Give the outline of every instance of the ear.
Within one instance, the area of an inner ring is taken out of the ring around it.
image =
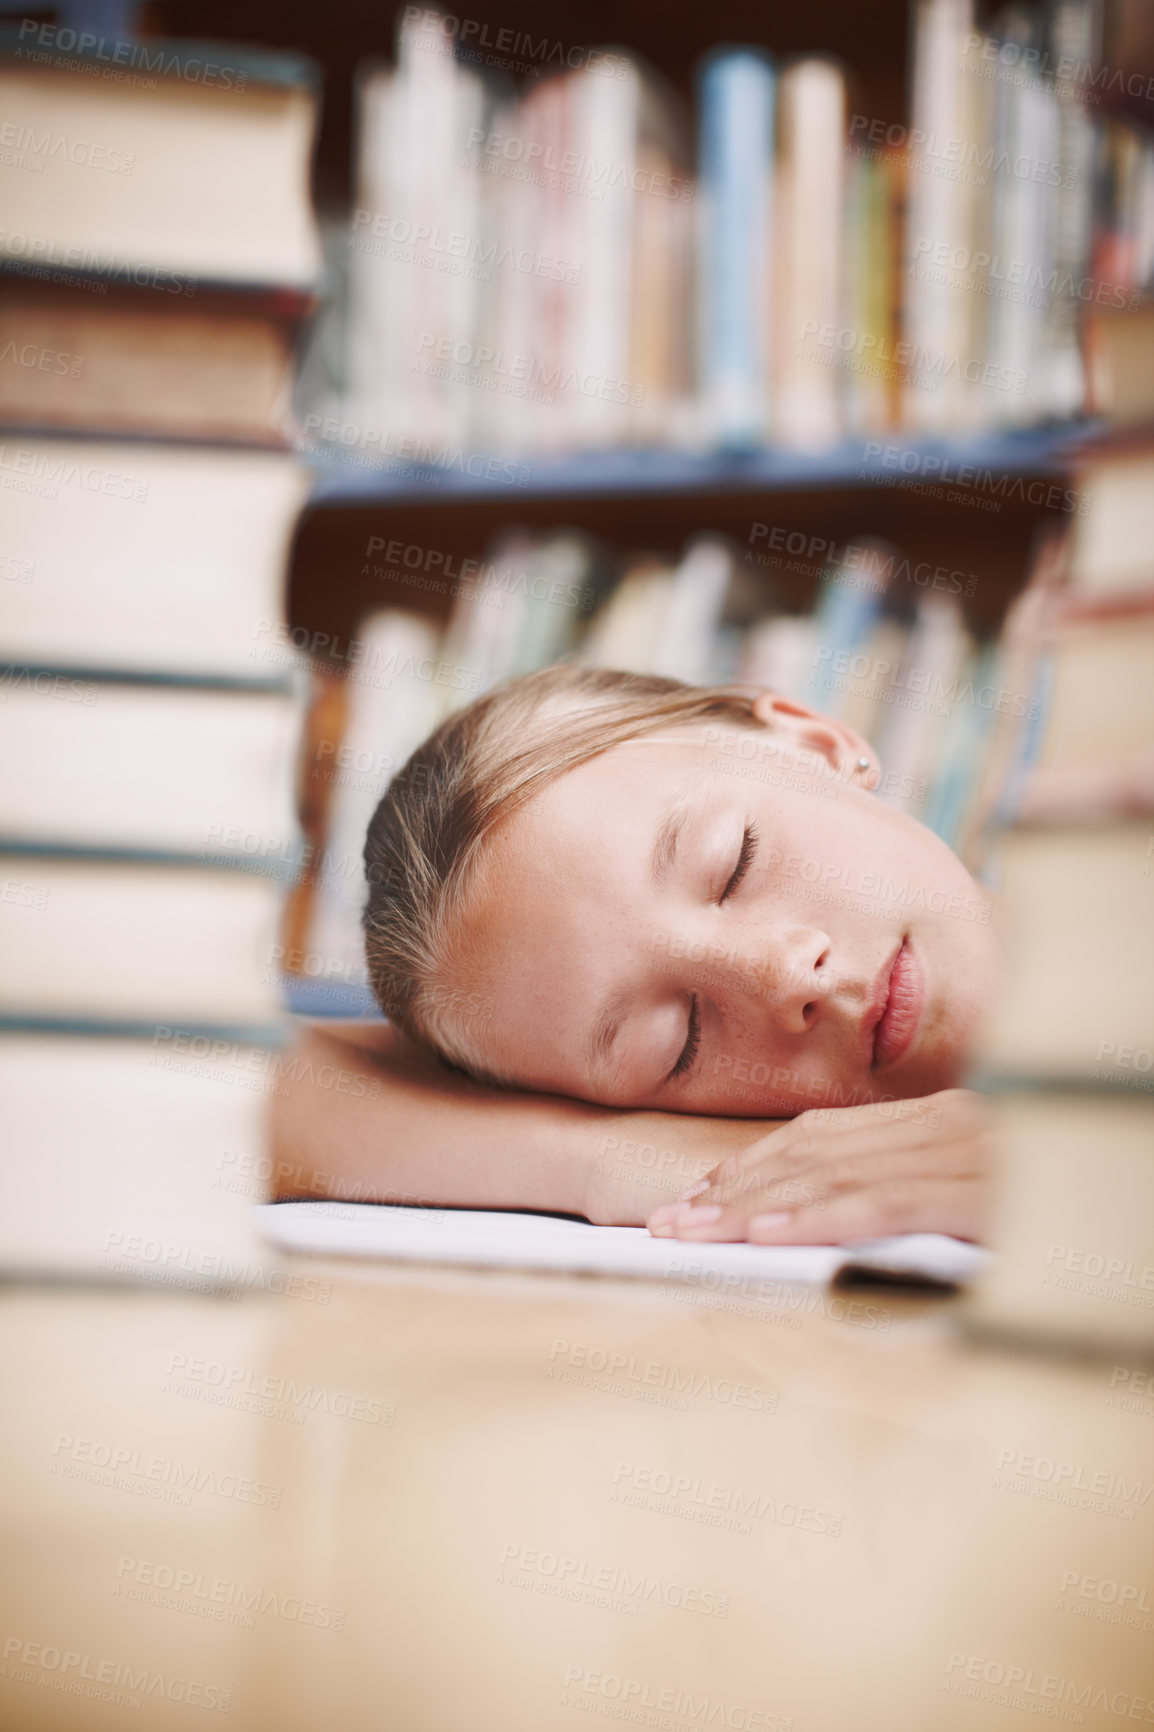
[[[754,718],[799,752],[818,756],[833,773],[868,790],[876,788],[880,779],[880,767],[875,752],[857,731],[798,702],[769,692],[761,692],[752,700],[751,709]]]

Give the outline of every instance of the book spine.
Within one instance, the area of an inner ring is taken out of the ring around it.
[[[769,61],[754,53],[742,51],[719,56],[707,65],[701,83],[702,119],[701,175],[704,206],[701,267],[701,315],[702,375],[711,434],[722,447],[741,448],[763,442],[769,413],[767,352],[775,75]]]

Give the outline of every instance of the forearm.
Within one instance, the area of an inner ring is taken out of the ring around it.
[[[274,1190],[278,1197],[324,1196],[357,1201],[422,1202],[481,1208],[522,1207],[582,1213],[585,1175],[591,1166],[600,1110],[545,1097],[515,1095],[478,1085],[430,1059],[395,1030],[381,1025],[326,1027],[322,1024],[302,1024],[273,1106]]]
[[[492,1209],[537,1209],[579,1214],[610,1224],[643,1224],[654,1207],[677,1196],[725,1155],[748,1142],[752,1128],[747,1121],[696,1119],[673,1114],[629,1113],[550,1096],[488,1088],[441,1066],[387,1026],[302,1024],[273,1102],[273,1194],[280,1198],[327,1197],[356,1201],[421,1203]]]

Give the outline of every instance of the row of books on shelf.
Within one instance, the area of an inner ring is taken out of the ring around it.
[[[777,63],[761,48],[720,48],[701,67],[696,135],[677,95],[629,52],[520,87],[459,58],[450,30],[428,9],[401,19],[395,67],[362,69],[355,206],[349,219],[331,220],[329,304],[308,349],[301,392],[310,447],[373,467],[472,450],[517,453],[625,446],[819,449],[893,428],[957,436],[1092,411],[1132,420],[1154,414],[1149,292],[1154,286],[1154,144],[1141,127],[1098,107],[1096,0],[1013,8],[996,36],[977,30],[967,0],[923,0],[917,15],[909,126],[866,114],[850,73],[827,57]],[[317,71],[303,58],[221,51],[228,96],[163,61],[157,89],[91,78],[83,53],[30,60],[16,28],[0,40],[0,87],[8,143],[0,169],[6,224],[0,236],[0,417],[9,424],[261,443],[291,443],[298,347],[323,287],[323,253],[307,184],[317,120]]]
[[[399,26],[396,67],[362,72],[356,206],[348,233],[348,393],[316,417],[358,461],[381,460],[401,433],[419,448],[542,451],[630,444],[744,448],[769,442],[809,451],[895,427],[951,436],[1072,416],[1088,409],[1150,415],[1154,390],[1147,358],[1143,392],[1116,354],[1118,321],[1136,316],[1147,340],[1152,326],[1138,304],[1154,283],[1154,138],[1094,108],[1095,85],[1049,72],[1025,78],[1021,65],[1094,67],[1101,50],[1094,0],[1007,10],[999,36],[980,31],[965,0],[923,0],[918,12],[909,127],[860,113],[851,76],[827,57],[777,64],[760,48],[719,49],[699,74],[698,146],[676,95],[635,56],[540,81],[518,93],[458,60],[450,27],[428,10]]]

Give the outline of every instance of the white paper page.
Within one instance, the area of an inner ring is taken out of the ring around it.
[[[967,1282],[984,1266],[989,1254],[976,1246],[941,1235],[916,1234],[869,1241],[852,1246],[755,1246],[747,1244],[705,1244],[653,1238],[645,1228],[604,1227],[533,1214],[308,1201],[256,1206],[258,1230],[281,1250],[404,1261],[637,1276],[700,1282],[704,1276],[804,1285],[825,1285],[847,1264],[952,1282]]]

